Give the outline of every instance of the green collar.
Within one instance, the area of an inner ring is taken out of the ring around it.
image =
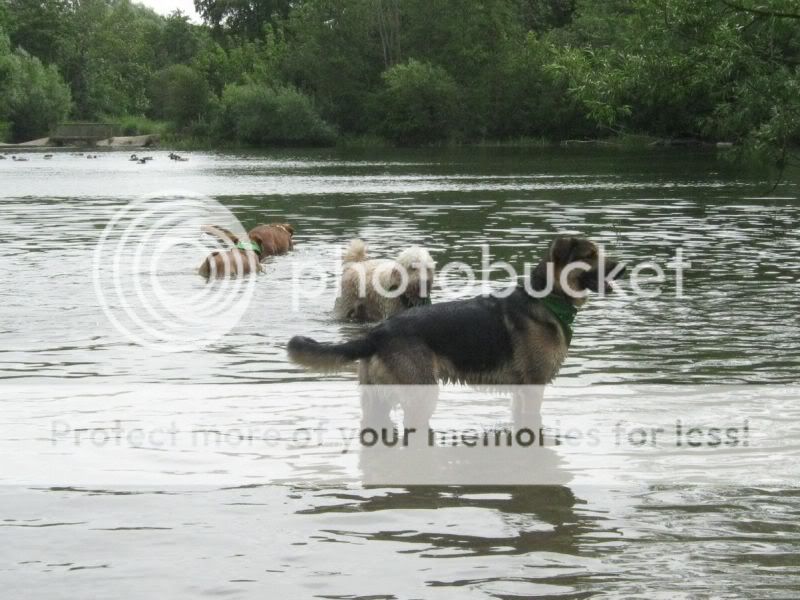
[[[261,246],[257,243],[250,240],[245,242],[241,241],[237,242],[236,247],[243,250],[251,250],[259,254],[260,254],[262,250]]]
[[[551,313],[559,323],[566,338],[567,346],[570,345],[573,334],[573,323],[578,310],[574,305],[560,298],[551,295],[538,299]]]

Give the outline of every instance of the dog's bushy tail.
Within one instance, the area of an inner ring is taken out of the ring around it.
[[[367,251],[366,244],[360,239],[352,239],[343,257],[343,262],[361,262],[366,260],[367,256]]]
[[[338,344],[332,343],[321,343],[308,337],[296,336],[289,341],[288,352],[290,360],[296,363],[319,370],[328,371],[338,370],[348,363],[372,356],[376,350],[373,343],[367,338],[362,338]]]

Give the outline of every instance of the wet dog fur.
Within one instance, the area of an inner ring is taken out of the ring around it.
[[[339,320],[381,321],[414,306],[427,304],[434,274],[435,263],[427,250],[418,246],[409,247],[400,253],[396,259],[368,259],[366,246],[362,240],[356,239],[351,241],[343,259],[343,270],[340,291],[334,305],[334,315]],[[403,293],[394,293],[403,283],[401,271],[407,272],[408,278]],[[387,296],[386,291],[392,292]]]

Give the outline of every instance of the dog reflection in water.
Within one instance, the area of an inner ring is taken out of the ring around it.
[[[364,484],[381,486],[448,485],[564,485],[572,478],[563,468],[562,459],[552,447],[556,440],[542,427],[541,416],[542,386],[504,389],[495,388],[488,393],[491,398],[482,398],[477,402],[493,402],[499,395],[511,397],[512,423],[494,423],[488,428],[472,422],[466,425],[445,421],[441,424],[431,424],[430,420],[438,402],[439,390],[437,386],[367,386],[360,387],[362,415],[359,432],[359,463]],[[456,393],[458,405],[464,407],[465,394],[475,394],[461,387]],[[397,425],[392,416],[398,409],[403,412],[402,426]]]

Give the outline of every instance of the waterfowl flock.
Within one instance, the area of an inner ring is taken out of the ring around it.
[[[130,155],[129,161],[144,164],[153,160],[153,156],[139,156],[135,153]],[[79,152],[71,152],[69,156],[84,157],[88,159],[99,159],[99,154],[90,154]],[[178,162],[185,162],[190,160],[171,151],[168,155],[170,160]],[[10,158],[16,162],[27,162],[30,160],[28,157],[20,155],[11,155]],[[43,159],[48,160],[53,158],[54,154],[49,153],[43,155]],[[5,154],[0,154],[0,160],[5,160],[9,158],[9,156]]]

